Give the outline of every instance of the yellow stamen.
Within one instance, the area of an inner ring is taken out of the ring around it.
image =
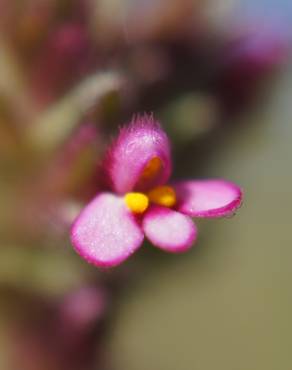
[[[127,206],[132,212],[137,213],[142,213],[147,209],[149,204],[149,200],[147,196],[145,194],[137,192],[130,192],[132,193],[127,193],[124,198],[125,202]]]
[[[152,190],[147,194],[149,198],[149,200],[153,203],[167,207],[172,207],[176,202],[176,196],[175,192],[173,188],[169,186],[158,186]]]
[[[140,179],[143,181],[143,180],[147,180],[155,177],[160,171],[162,167],[162,162],[160,158],[158,157],[153,157],[147,164],[144,169],[141,175]]]

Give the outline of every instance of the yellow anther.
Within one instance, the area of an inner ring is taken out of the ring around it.
[[[125,202],[127,206],[132,212],[137,213],[142,213],[147,209],[149,204],[149,200],[147,196],[145,194],[137,192],[130,192],[132,193],[127,193],[124,198]]]
[[[172,207],[176,202],[176,196],[175,192],[173,188],[169,186],[158,186],[152,190],[147,194],[149,198],[149,200],[153,203],[167,207]]]

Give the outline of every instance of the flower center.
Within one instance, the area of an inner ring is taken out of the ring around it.
[[[130,192],[125,195],[124,199],[127,206],[132,212],[140,214],[142,213],[148,208],[149,204],[149,200],[147,196],[145,194],[137,192]]]
[[[169,186],[158,186],[150,191],[147,195],[148,195],[149,199],[152,203],[167,207],[171,207],[175,205],[176,201],[176,194],[173,188]]]
[[[150,191],[146,194],[137,192],[131,192],[126,194],[124,198],[126,204],[129,209],[134,213],[143,214],[141,213],[145,212],[149,205],[149,202],[159,205],[167,207],[171,207],[175,205],[176,201],[176,196],[175,192],[173,188],[169,186],[158,186]]]

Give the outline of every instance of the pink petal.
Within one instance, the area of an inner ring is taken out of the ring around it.
[[[157,122],[150,116],[144,115],[143,117],[139,116],[133,119],[132,123],[128,126],[121,129],[120,133],[116,141],[112,145],[108,153],[104,166],[107,173],[110,179],[111,184],[116,193],[123,194],[132,190],[141,191],[145,191],[155,186],[164,184],[169,178],[171,171],[170,144],[166,133],[162,130]],[[149,161],[154,158],[158,158],[161,162],[161,168],[153,174],[150,178],[139,181],[143,172]]]
[[[130,256],[141,244],[143,240],[143,232],[136,222],[134,216],[128,211],[122,198],[109,193],[101,193],[90,202],[83,210],[73,225],[71,231],[71,240],[73,245],[78,253],[89,262],[100,267],[111,267],[119,264]]]
[[[169,252],[177,253],[186,251],[192,246],[197,236],[197,230],[195,225],[189,217],[168,208],[157,206],[151,206],[144,216],[142,228],[149,240],[156,246]]]
[[[177,209],[183,213],[195,217],[222,217],[231,214],[240,206],[242,199],[242,193],[240,188],[236,185],[228,181],[216,179],[211,180],[183,181],[173,185],[176,191],[178,202]]]

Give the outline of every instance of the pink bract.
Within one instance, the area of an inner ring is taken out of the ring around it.
[[[131,255],[142,243],[144,236],[134,217],[130,212],[121,198],[109,193],[101,193],[85,207],[73,225],[71,233],[71,240],[77,252],[90,263],[102,267],[111,267],[119,264]]]
[[[170,144],[167,135],[161,128],[157,121],[151,116],[143,115],[145,116],[134,118],[130,125],[121,129],[118,137],[113,143],[109,149],[105,164],[105,169],[110,179],[113,190],[119,194],[123,194],[133,190],[145,191],[155,186],[165,184],[171,175],[171,163]],[[139,180],[144,169],[152,158],[160,158],[162,167],[155,177],[148,180],[141,184]]]
[[[166,185],[171,173],[170,145],[166,134],[152,116],[136,117],[129,126],[122,129],[118,137],[111,146],[105,160],[105,168],[111,183],[111,191],[98,194],[81,212],[74,223],[71,230],[71,241],[77,252],[90,263],[100,267],[112,267],[121,263],[129,257],[141,246],[145,236],[157,247],[168,252],[177,253],[186,251],[193,245],[197,238],[197,228],[189,216],[213,218],[227,216],[234,213],[241,203],[242,199],[242,191],[238,186],[231,182],[219,179],[181,181],[173,184],[177,200],[174,206],[166,207],[152,204],[139,215],[133,213],[127,206],[124,197],[126,193],[135,191],[146,192],[159,185]],[[154,167],[149,168],[149,164],[155,158]]]
[[[228,181],[217,179],[210,180],[185,181],[179,182],[174,185],[178,200],[177,210],[192,217],[204,217],[213,218],[227,216],[231,214],[240,206],[242,197],[241,189],[236,185]]]
[[[146,236],[154,245],[166,251],[176,253],[183,252],[189,249],[195,241],[197,234],[197,230],[195,225],[189,217],[168,208],[156,206],[152,206],[146,213],[144,217],[142,226]]]

